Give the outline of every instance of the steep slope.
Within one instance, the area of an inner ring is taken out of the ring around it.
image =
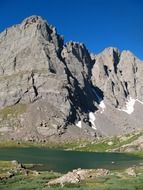
[[[142,124],[143,98],[142,90],[143,86],[143,82],[142,78],[143,74],[143,62],[136,58],[132,53],[128,51],[123,51],[121,54],[118,49],[114,48],[108,48],[96,56],[96,60],[94,66],[92,70],[92,78],[93,84],[99,88],[103,93],[103,98],[102,102],[104,102],[104,107],[107,107],[102,115],[97,116],[97,124],[102,131],[106,134],[118,134],[122,132],[129,132],[138,128],[143,128]],[[101,121],[104,120],[104,122]]]
[[[92,62],[90,55],[83,44],[75,43],[68,43],[63,46],[63,39],[57,33],[55,28],[51,26],[40,17],[36,16],[33,16],[26,19],[19,25],[17,25],[5,30],[0,36],[0,74],[1,72],[0,81],[0,87],[1,91],[0,96],[1,118],[1,129],[2,137],[9,134],[10,138],[43,139],[55,135],[61,135],[68,125],[76,124],[82,118],[84,114],[87,116],[90,109],[95,110],[96,108],[94,104],[93,95],[90,88],[90,81]],[[17,104],[21,105],[22,112],[15,114]]]
[[[134,130],[134,128],[141,128],[142,117],[141,113],[143,109],[142,103],[143,99],[142,93],[143,83],[142,79],[143,73],[143,62],[136,58],[134,55],[127,51],[120,53],[116,48],[108,48],[98,55],[92,57],[83,44],[74,42],[69,42],[65,44],[63,38],[59,35],[54,27],[50,25],[39,16],[32,16],[27,18],[20,24],[7,29],[0,34],[0,139],[13,139],[36,140],[45,141],[51,139],[60,139],[93,138],[104,135],[115,135]]]

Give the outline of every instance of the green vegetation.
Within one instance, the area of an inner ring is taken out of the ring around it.
[[[109,176],[108,178],[102,177],[99,178],[94,181],[85,181],[79,184],[67,184],[63,187],[62,187],[59,185],[54,185],[53,187],[49,187],[47,184],[47,183],[51,177],[55,177],[55,175],[44,174],[40,174],[42,175],[34,177],[26,176],[22,176],[20,175],[10,179],[5,182],[0,182],[0,189],[5,190],[51,190],[97,190],[142,190],[143,188],[143,175],[139,176],[135,178],[129,178],[123,179],[119,177]]]
[[[112,171],[110,175],[105,177],[89,178],[84,180],[77,184],[65,184],[62,188],[60,185],[48,186],[48,182],[52,179],[55,179],[63,174],[45,171],[38,174],[31,172],[27,175],[23,173],[19,172],[15,172],[15,175],[7,178],[7,174],[14,171],[13,168],[13,163],[8,161],[0,161],[0,190],[143,190],[143,168],[140,169],[141,166],[136,169],[136,173],[137,173],[136,177],[128,175],[123,169],[119,171]],[[89,142],[80,140],[77,142],[63,142],[57,143],[46,142],[40,143],[36,142],[12,141],[6,141],[0,142],[0,147],[45,147],[50,148],[61,149],[81,151],[89,151],[98,152],[111,151],[115,149],[120,147],[120,146],[128,144],[137,139],[143,134],[141,131],[137,133],[128,135],[121,137],[106,138],[93,142]],[[3,113],[4,118],[7,118],[9,114],[13,114],[17,115],[20,111],[15,108],[8,108],[0,112],[1,115]],[[143,152],[135,152],[133,153],[127,153],[139,156],[143,158]],[[24,165],[29,169],[33,166],[30,165]],[[6,178],[3,178],[4,175]],[[18,109],[21,110],[21,108]]]
[[[0,161],[0,169],[3,168],[4,169],[8,168],[8,169],[13,167],[12,162],[8,161]]]
[[[128,144],[139,138],[139,137],[143,135],[143,132],[136,132],[138,133],[131,134],[121,137],[120,136],[118,137],[106,138],[99,140],[91,142],[87,141],[80,140],[76,141],[68,142],[63,141],[57,142],[40,142],[22,141],[11,141],[13,140],[5,141],[1,141],[0,143],[0,147],[42,147],[56,149],[73,150],[78,151],[97,152],[114,151],[112,150],[117,149],[124,145]],[[5,117],[9,117],[7,116],[10,112],[12,115],[12,113],[16,115],[26,109],[25,105],[21,105],[20,107],[8,108],[3,110],[3,116]],[[142,156],[143,156],[141,153],[137,153],[135,154],[139,154]],[[0,110],[0,114],[1,116],[1,112]]]
[[[130,134],[129,134],[123,137],[118,137],[106,138],[99,141],[90,143],[88,142],[79,147],[75,147],[74,150],[84,151],[101,152],[107,151],[111,151],[118,148],[122,146],[130,143],[137,139],[142,135],[143,135],[143,133],[141,132],[136,132],[138,133]]]
[[[3,190],[62,190],[114,190],[142,190],[143,188],[143,168],[137,167],[136,172],[136,177],[134,176],[129,175],[124,171],[117,171],[106,176],[95,177],[84,180],[77,184],[64,184],[63,188],[61,185],[48,186],[48,182],[52,179],[54,179],[61,176],[61,174],[47,171],[38,173],[34,172],[30,172],[27,174],[20,172],[16,172],[16,167],[15,169],[13,168],[17,166],[12,162],[10,162],[0,161],[0,189]],[[16,174],[11,177],[5,178],[1,178],[8,172],[8,168],[11,173],[14,171],[15,173]]]
[[[141,175],[140,175],[136,177],[125,177],[127,178],[123,177],[114,176],[112,175],[113,176],[103,177],[98,177],[96,180],[96,182],[91,181],[91,182],[87,184],[91,187],[88,189],[107,190],[138,190],[136,189],[141,190],[143,189],[143,174]]]
[[[18,167],[19,164],[15,161],[0,161],[0,189],[3,190],[34,190],[43,189],[48,180],[61,176],[62,175],[57,173],[51,172],[41,172],[39,175],[38,172],[34,171],[33,172],[29,170],[28,174],[25,172],[21,170],[23,169]],[[14,175],[7,177],[9,173],[14,174]],[[30,168],[31,166],[26,165],[26,168]]]
[[[18,140],[20,141],[10,140],[5,141],[7,140],[3,141],[0,141],[0,148],[11,147],[42,147],[54,149],[59,149],[74,150],[78,149],[82,143],[85,143],[81,141],[79,142],[38,142],[24,141],[20,140],[22,141]]]
[[[39,175],[35,176],[33,174],[27,175],[29,176],[19,174],[13,177],[9,178],[5,180],[0,181],[0,189],[5,190],[37,190],[46,189],[45,186],[48,181],[53,178],[59,177],[59,174],[58,174],[51,172],[44,172]]]
[[[10,119],[8,118],[13,118],[14,116],[14,118],[23,113],[26,112],[26,105],[24,104],[15,104],[17,105],[9,106],[8,106],[0,110],[0,118],[3,120]]]
[[[137,157],[143,158],[143,151],[135,151],[137,152],[127,153],[130,155],[139,156]]]

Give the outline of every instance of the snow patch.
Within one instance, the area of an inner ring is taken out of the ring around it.
[[[129,114],[133,113],[134,111],[134,105],[136,101],[136,100],[130,97],[128,101],[126,103],[126,107],[123,109],[121,110]]]
[[[89,119],[93,121],[95,121],[96,117],[95,119],[95,116],[93,112],[90,112],[89,115]]]
[[[95,125],[96,124],[92,125],[92,129],[97,130],[97,129]]]
[[[96,130],[96,127],[94,122],[96,118],[95,119],[95,114],[93,112],[89,112],[89,121],[91,122],[92,126],[92,128]]]
[[[99,107],[103,110],[99,113],[103,113],[106,107],[103,100],[102,100],[99,105]]]
[[[80,122],[79,120],[77,124],[76,122],[76,126],[80,128],[82,128],[82,124],[81,119]]]
[[[99,105],[99,107],[101,107],[103,109],[107,108],[106,107],[104,103],[104,101],[101,101]]]

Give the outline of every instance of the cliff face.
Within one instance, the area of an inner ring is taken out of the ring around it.
[[[142,90],[143,83],[142,78],[142,72],[143,62],[136,58],[132,53],[128,51],[123,51],[121,54],[117,49],[113,48],[107,48],[100,54],[96,57],[96,64],[94,64],[92,82],[93,80],[94,85],[97,85],[105,94],[105,98],[112,104],[116,107],[120,108],[125,105],[124,104],[126,100],[131,98],[136,99],[143,101]]]
[[[108,135],[121,134],[142,127],[141,123],[142,119],[141,113],[143,109],[143,82],[142,78],[143,74],[143,62],[136,58],[133,54],[128,51],[123,51],[121,54],[118,49],[112,48],[107,48],[97,56],[91,56],[85,46],[81,43],[69,42],[65,44],[63,39],[57,32],[55,28],[51,26],[39,16],[33,16],[26,19],[20,24],[7,29],[0,34],[0,139],[9,138],[31,140],[45,140],[53,138],[81,138],[93,138],[98,135]]]

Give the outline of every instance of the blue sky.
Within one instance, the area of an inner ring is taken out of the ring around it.
[[[59,33],[64,36],[65,41],[69,41],[72,40],[76,41],[83,42],[91,52],[97,53],[101,51],[105,48],[110,46],[117,47],[121,50],[128,49],[140,58],[143,59],[143,0],[0,0],[0,31],[3,31],[5,28],[17,23],[20,23],[25,17],[33,15],[39,15],[48,20],[48,23],[56,26]]]

